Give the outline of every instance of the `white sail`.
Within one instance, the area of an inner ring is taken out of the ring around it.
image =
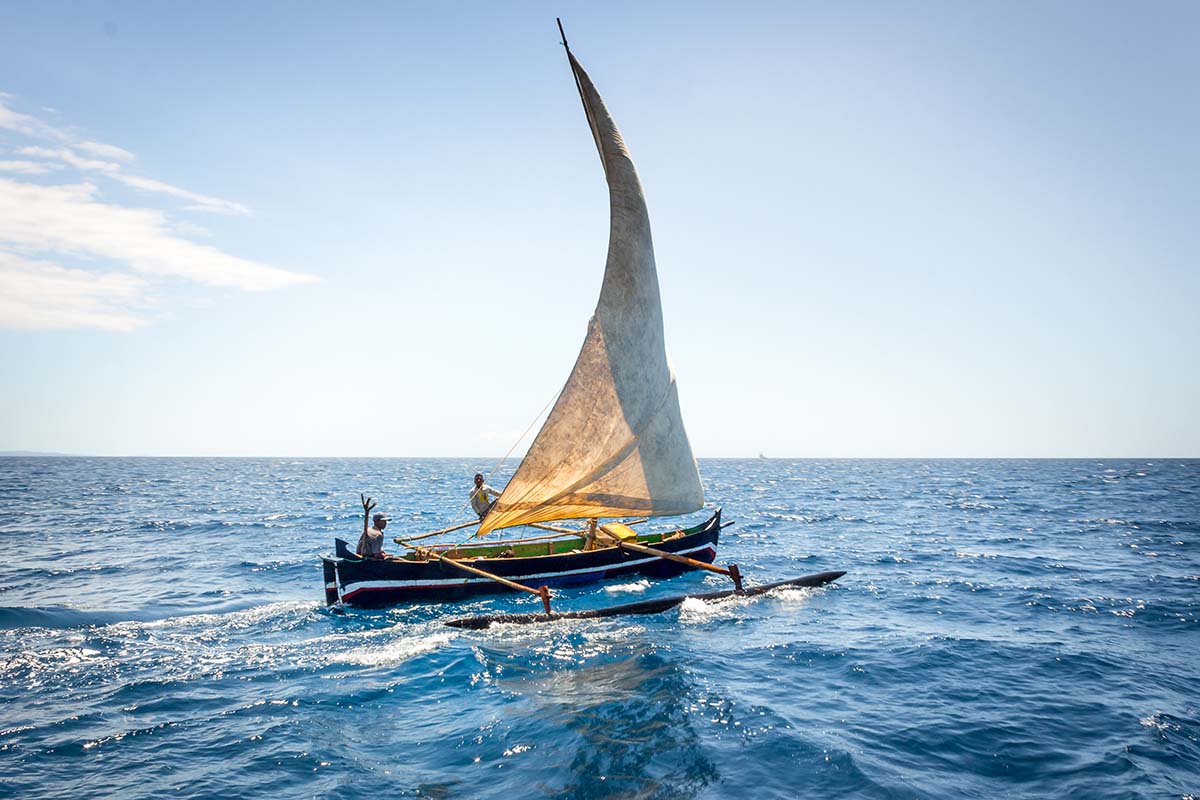
[[[697,510],[703,506],[703,493],[695,460],[681,419],[676,384],[665,353],[662,311],[647,209],[634,164],[622,138],[598,93],[580,64],[568,53],[605,171],[610,195],[610,237],[606,268],[600,297],[576,364],[558,400],[518,470],[479,529],[479,535],[515,525],[570,518],[679,515]]]

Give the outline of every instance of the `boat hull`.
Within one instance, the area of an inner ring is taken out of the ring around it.
[[[362,560],[351,557],[324,557],[323,562],[325,593],[327,605],[339,603],[354,607],[373,608],[408,602],[452,602],[480,595],[516,591],[490,579],[474,576],[440,560],[412,561],[406,559]],[[657,578],[673,577],[691,569],[683,564],[611,546],[593,550],[524,557],[499,557],[463,559],[465,563],[534,589],[543,585],[556,588],[587,584],[607,579],[638,575]],[[709,563],[715,559],[722,518],[719,510],[706,523],[684,531],[683,535],[650,544],[656,549]]]

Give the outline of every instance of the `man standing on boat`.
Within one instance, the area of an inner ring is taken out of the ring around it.
[[[364,512],[364,530],[357,546],[357,553],[362,558],[375,560],[389,558],[383,551],[383,533],[388,521],[386,515],[382,513],[376,513],[369,520],[375,524],[368,527],[368,519],[371,511],[376,505],[371,498],[366,498],[361,495]]]
[[[471,506],[478,515],[481,521],[495,504],[495,498],[499,497],[500,493],[485,483],[482,474],[476,473],[474,477],[474,487],[471,492],[470,497]]]

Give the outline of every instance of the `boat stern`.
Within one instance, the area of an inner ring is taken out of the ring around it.
[[[338,603],[340,599],[338,585],[337,560],[326,557],[322,559],[323,563],[323,577],[326,605],[332,606]]]

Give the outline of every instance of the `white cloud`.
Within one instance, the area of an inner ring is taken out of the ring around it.
[[[125,165],[135,160],[135,156],[125,149],[105,143],[81,139],[68,131],[44,122],[32,116],[13,111],[4,102],[10,96],[0,92],[0,129],[8,129],[34,139],[69,145],[65,147],[24,146],[18,150],[21,155],[52,159],[85,171],[102,173],[112,179],[140,190],[160,193],[188,201],[187,210],[221,214],[250,215],[250,209],[239,203],[190,191],[153,178],[129,174],[124,171]],[[79,155],[76,150],[87,152],[92,158]]]
[[[202,284],[256,291],[315,281],[312,277],[229,255],[214,247],[180,238],[163,212],[150,209],[121,207],[102,202],[94,184],[43,186],[0,178],[0,247],[7,246],[22,253],[55,252],[70,255],[113,259],[145,274],[182,277]]]
[[[90,141],[80,141],[75,144],[76,148],[102,158],[113,159],[118,161],[129,162],[133,161],[135,158],[133,154],[119,147],[102,143]]]
[[[81,170],[101,173],[128,186],[145,191],[162,193],[192,202],[186,209],[215,213],[249,215],[251,211],[242,204],[193,192],[153,179],[123,173],[121,163],[85,158],[68,148],[50,148],[38,146],[25,146],[17,151],[22,155],[57,160]],[[100,145],[93,149],[101,151],[109,146]],[[126,153],[118,148],[110,148],[121,153]]]
[[[188,210],[195,210],[213,213],[221,213],[241,215],[250,215],[250,210],[243,205],[234,202],[199,194],[175,187],[156,180],[134,176],[121,174],[111,176],[129,186],[149,191],[159,192],[191,201],[193,205],[186,206]]]
[[[0,92],[0,128],[14,131],[30,137],[60,141],[64,140],[64,135],[52,127],[45,124],[33,116],[16,112],[8,108],[3,101],[10,96]]]
[[[144,324],[145,320],[129,310],[129,306],[137,304],[146,284],[139,277],[118,273],[99,274],[83,270],[69,269],[47,262],[23,258],[14,254],[0,251],[0,325],[21,330],[41,330],[83,328],[95,328],[122,332],[131,331]]]
[[[4,172],[35,175],[40,174],[47,174],[60,167],[55,164],[49,164],[42,162],[37,162],[22,160],[0,160],[0,172]]]
[[[120,164],[83,158],[67,148],[49,148],[37,146],[25,146],[16,151],[21,155],[45,158],[56,159],[82,170],[114,173],[120,169]]]
[[[243,204],[201,194],[126,170],[136,157],[122,148],[82,138],[69,129],[8,108],[10,96],[0,92],[0,128],[27,140],[15,152],[25,158],[0,160],[0,174],[8,173],[12,178],[0,177],[0,327],[28,330],[91,328],[129,332],[149,322],[144,313],[154,282],[173,277],[209,286],[260,292],[315,281],[314,277],[231,255],[210,244],[199,244],[191,239],[209,232],[187,220],[169,216],[166,210],[124,206],[107,197],[92,180],[111,180],[144,192],[186,201],[185,211],[243,215],[251,213]],[[15,176],[51,175],[60,170],[74,182],[24,182]],[[90,268],[98,262],[106,262],[108,272]],[[81,171],[94,178],[80,179]]]

